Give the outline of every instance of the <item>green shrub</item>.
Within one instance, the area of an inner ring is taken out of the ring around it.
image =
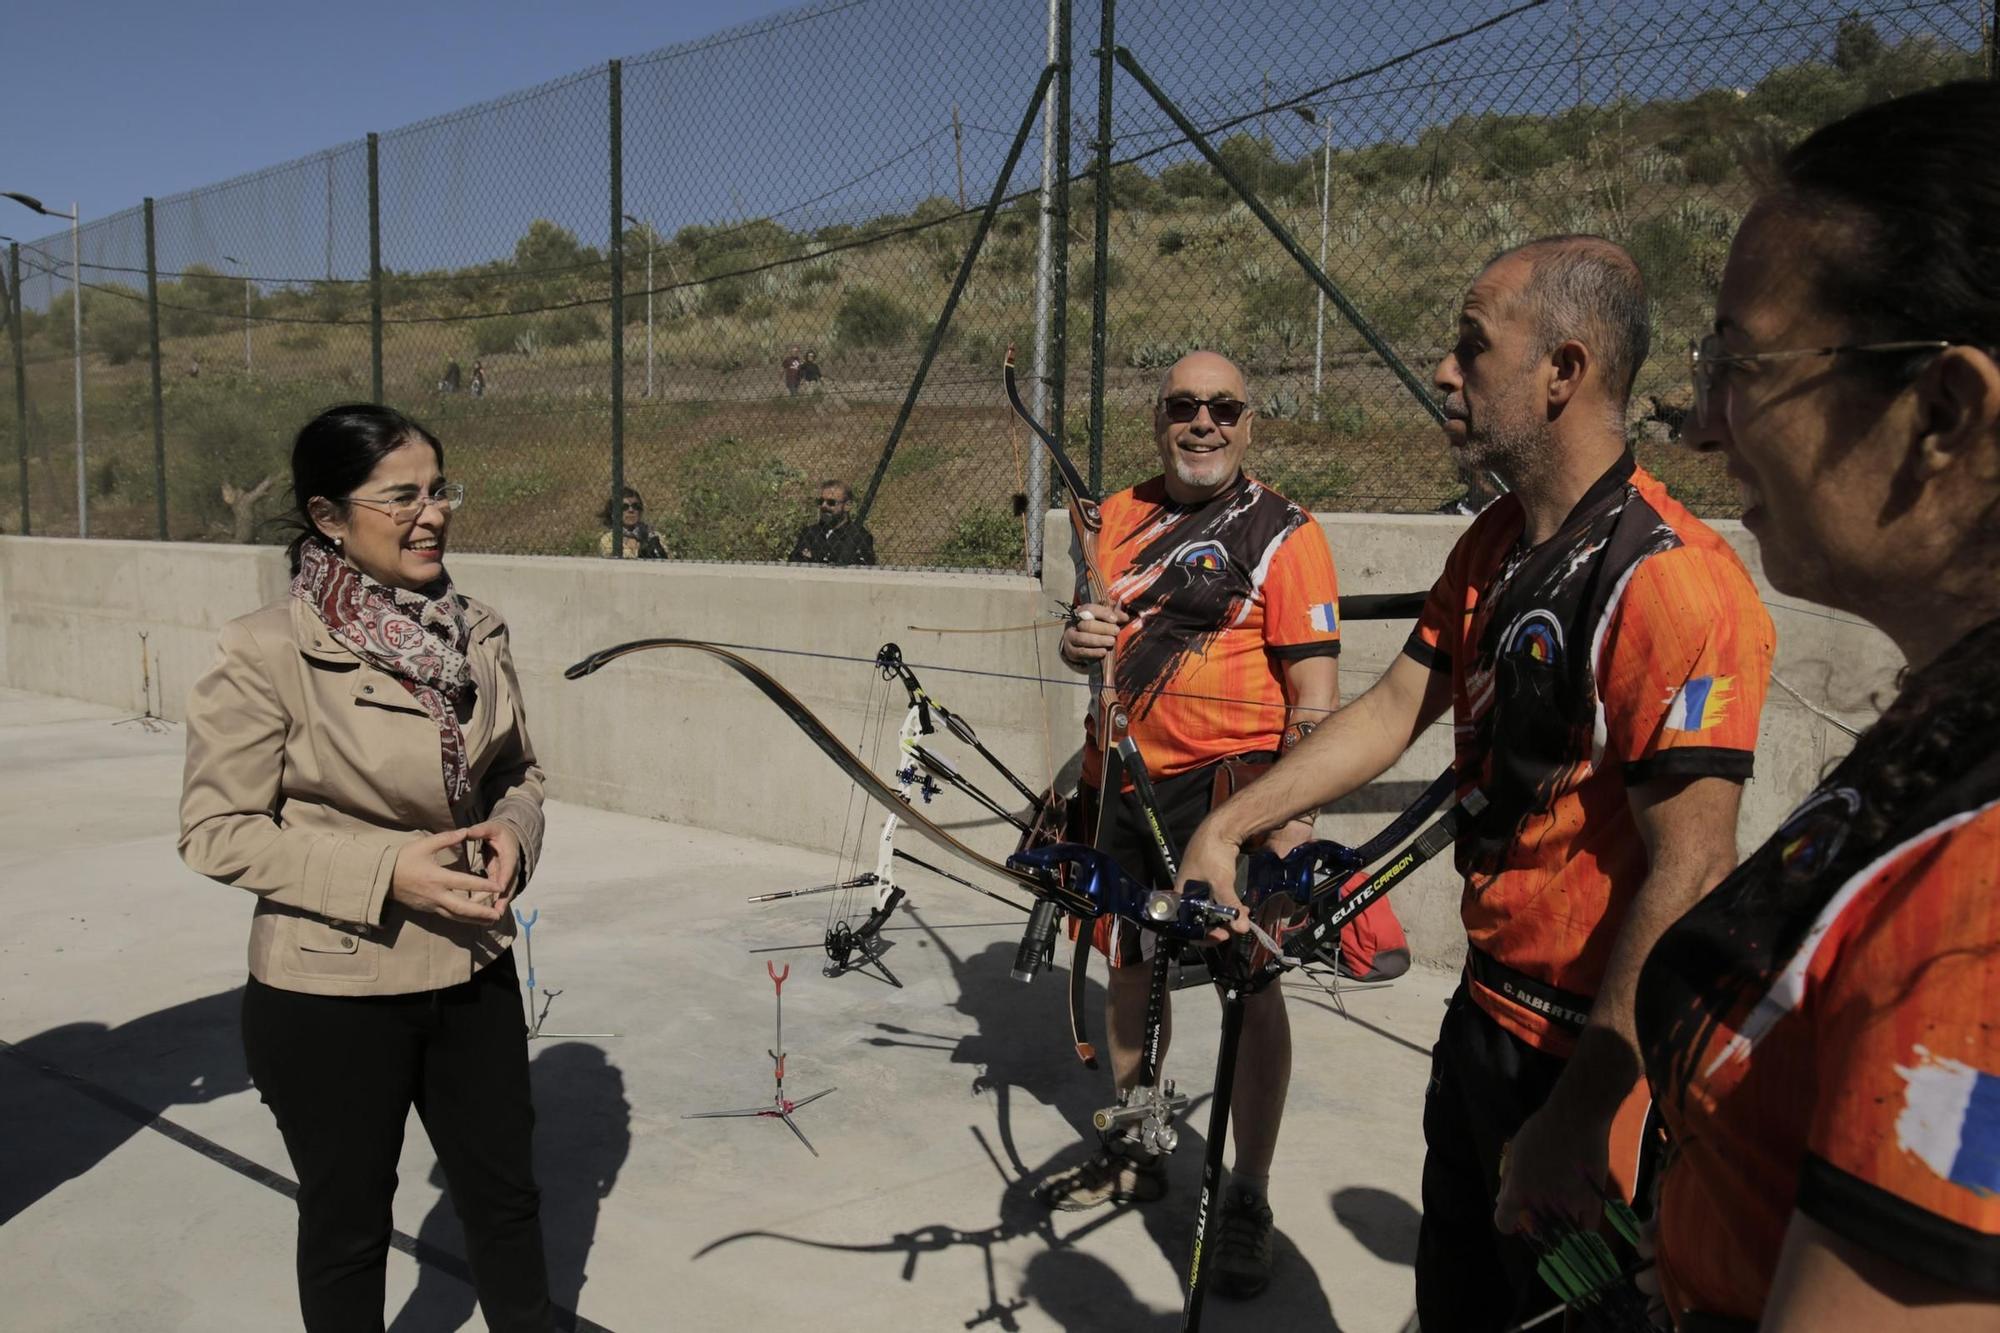
[[[1021,519],[1006,509],[993,506],[981,506],[958,515],[950,534],[939,549],[938,561],[945,565],[984,568],[1002,568],[1019,565],[1025,559],[1025,536]]]
[[[1158,176],[1162,203],[1168,206],[1191,204],[1222,199],[1230,193],[1228,187],[1204,160],[1190,160],[1175,163],[1163,169]]]
[[[777,452],[758,452],[732,437],[718,437],[697,445],[683,461],[679,474],[687,479],[674,498],[674,510],[661,516],[658,526],[676,558],[726,560],[781,560],[809,511],[808,492],[812,478]]]
[[[598,338],[602,332],[596,315],[590,308],[578,307],[554,312],[544,317],[538,331],[546,345],[557,348],[573,346]],[[643,319],[643,301],[639,305]],[[628,302],[627,313],[634,307]]]
[[[714,317],[728,316],[738,313],[749,299],[750,289],[747,279],[740,274],[713,280],[705,283],[702,290],[699,308],[703,315]]]
[[[470,321],[474,354],[481,357],[498,355],[515,351],[518,339],[530,328],[530,317],[518,315],[505,315]]]
[[[1290,439],[1280,443],[1262,447],[1247,460],[1246,470],[1257,479],[1307,510],[1325,507],[1342,499],[1354,486],[1356,477],[1352,467],[1332,454],[1331,449],[1299,439]],[[1309,423],[1300,430],[1310,429]]]
[[[835,338],[843,347],[860,348],[886,347],[901,342],[910,334],[917,322],[916,316],[888,295],[872,287],[858,286],[849,289],[836,311],[834,323]]]
[[[1168,227],[1161,231],[1156,243],[1157,252],[1162,256],[1169,256],[1179,253],[1187,247],[1187,235],[1178,227]]]
[[[1687,148],[1682,155],[1682,162],[1690,183],[1701,185],[1718,185],[1735,175],[1738,165],[1738,152],[1730,144],[1713,140],[1701,140]]]

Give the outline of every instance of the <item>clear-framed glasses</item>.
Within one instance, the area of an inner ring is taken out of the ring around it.
[[[349,503],[358,504],[384,512],[394,523],[403,524],[415,522],[425,507],[434,505],[446,512],[454,512],[464,507],[466,489],[463,483],[453,482],[440,485],[427,496],[398,501],[382,501],[353,496],[345,497]]]
[[[1868,353],[1908,353],[1922,351],[1941,351],[1957,344],[1947,340],[1912,340],[1750,353],[1732,353],[1725,351],[1719,335],[1711,333],[1689,344],[1689,361],[1693,392],[1693,424],[1700,428],[1709,424],[1711,407],[1721,372],[1726,368],[1753,364],[1759,362]]]

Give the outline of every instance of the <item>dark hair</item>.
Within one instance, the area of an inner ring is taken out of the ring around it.
[[[839,489],[844,501],[851,502],[854,497],[854,493],[851,486],[845,481],[838,479],[827,479],[820,483],[818,489],[822,491],[829,489]]]
[[[1820,306],[1847,321],[1849,337],[1857,341],[1948,339],[2000,350],[2000,164],[1992,149],[1991,127],[2000,120],[2000,83],[1959,81],[1878,103],[1820,129],[1782,156],[1765,195],[1778,207],[1843,227],[1819,253],[1807,257]],[[1935,790],[2000,745],[2000,621],[1977,629],[1923,669],[1907,673],[1895,701],[1858,742],[1845,768],[1865,798],[1857,832],[1883,837]],[[1856,373],[1874,375],[1885,388],[1900,385],[1923,366],[1930,353],[1854,359]]]
[[[1530,273],[1517,298],[1529,313],[1540,356],[1571,340],[1584,344],[1599,359],[1603,385],[1621,412],[1649,352],[1651,327],[1645,285],[1640,267],[1626,250],[1601,235],[1567,234],[1534,239],[1500,254],[1495,260],[1519,255],[1530,263]]]
[[[1847,235],[1814,257],[1813,284],[1824,310],[1845,317],[1855,341],[1948,339],[2000,350],[2000,163],[1993,150],[1992,127],[2000,121],[2000,84],[1984,81],[1949,83],[1871,106],[1820,129],[1782,156],[1772,175],[1768,197],[1781,208],[1845,225]],[[1929,354],[1856,358],[1853,366],[1892,387],[1920,370]]]
[[[606,526],[615,530],[622,526],[622,515],[623,501],[627,499],[639,499],[643,511],[643,497],[635,487],[626,486],[618,497],[607,497],[603,514],[604,522]]]
[[[293,512],[286,518],[298,531],[287,548],[293,575],[300,568],[300,551],[306,541],[321,535],[307,508],[311,498],[324,497],[345,513],[347,497],[369,477],[383,458],[415,439],[431,446],[441,470],[444,464],[443,445],[433,433],[412,418],[390,407],[367,403],[350,403],[327,408],[299,429],[291,454]]]

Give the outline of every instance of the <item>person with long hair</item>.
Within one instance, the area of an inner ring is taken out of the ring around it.
[[[512,954],[512,903],[533,871],[543,835],[543,776],[529,742],[505,624],[495,611],[456,592],[444,564],[448,530],[465,490],[445,479],[442,444],[418,422],[384,406],[353,404],[327,409],[297,433],[291,461],[297,524],[287,596],[222,628],[219,658],[189,695],[180,852],[191,869],[255,894],[242,1018],[248,1072],[278,1123],[298,1182],[297,1280],[308,1333],[380,1333],[396,1171],[408,1111],[415,1106],[434,1147],[464,1232],[478,1296],[490,1329],[542,1333],[553,1326],[531,1149],[532,1120],[524,1022]]]
[[[1875,105],[1819,130],[1785,154],[1736,234],[1723,275],[1714,330],[1693,349],[1695,445],[1725,455],[1772,587],[1847,612],[1882,630],[1908,660],[1894,701],[1766,844],[1662,937],[1642,971],[1637,1004],[1642,1051],[1673,1141],[1662,1180],[1655,1241],[1666,1310],[1682,1330],[1947,1330],[2000,1327],[2000,579],[2000,164],[1990,137],[2000,118],[2000,84],[1961,82]]]

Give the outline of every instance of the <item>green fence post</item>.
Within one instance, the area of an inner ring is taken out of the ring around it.
[[[154,478],[156,501],[158,540],[169,541],[163,421],[162,364],[160,343],[154,199],[146,197],[143,204],[147,284],[151,403],[151,419],[154,449]]]
[[[1102,494],[1104,434],[1104,368],[1108,342],[1107,311],[1113,64],[1115,0],[1101,0],[1098,58],[1098,91],[1094,214],[1088,482],[1094,494]]]
[[[367,137],[368,219],[369,235],[370,333],[372,400],[379,404],[384,400],[382,296],[379,166],[379,135],[371,132]]]
[[[621,502],[624,486],[624,352],[622,146],[622,61],[609,61],[609,174],[611,291],[610,300],[611,489],[609,506],[612,559],[623,559]]]
[[[1069,272],[1071,39],[1072,10],[1070,0],[1060,0],[1058,9],[1055,154],[1057,165],[1053,203],[1056,240],[1051,266],[1052,293],[1049,404],[1049,427],[1058,440],[1064,440],[1067,356],[1067,304]],[[1031,521],[1041,522],[1043,516],[1035,515]]]
[[[19,242],[13,242],[9,248],[9,278],[11,293],[9,313],[14,366],[19,476],[20,529],[23,536],[30,534],[30,493],[29,489],[27,396],[23,339],[23,311],[20,274]]]

